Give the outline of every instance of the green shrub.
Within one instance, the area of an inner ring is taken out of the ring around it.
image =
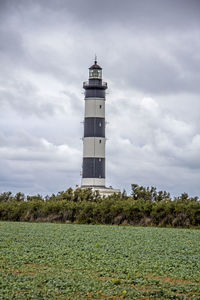
[[[18,193],[13,196],[11,192],[0,194],[0,220],[19,221],[54,222],[73,222],[87,224],[118,224],[145,225],[183,227],[200,226],[200,203],[197,197],[191,198],[185,193],[179,197],[172,200],[167,192],[157,191],[154,187],[148,188],[140,187],[137,185],[132,185],[132,196],[127,196],[125,192],[122,194],[114,194],[108,197],[100,197],[99,192],[94,192],[90,189],[77,189],[73,191],[71,188],[66,191],[60,192],[56,195],[43,197],[39,195],[33,196],[29,196],[25,199],[24,194]]]

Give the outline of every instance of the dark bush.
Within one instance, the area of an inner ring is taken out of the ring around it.
[[[26,197],[21,192],[13,196],[11,192],[8,192],[0,194],[0,220],[7,221],[25,221],[48,222],[72,222],[88,224],[117,224],[115,225],[126,224],[147,226],[164,226],[181,227],[200,226],[200,203],[197,197],[191,198],[185,193],[173,200],[170,197],[169,193],[160,191],[158,193],[154,187],[148,188],[138,186],[135,183],[132,187],[132,196],[127,196],[125,191],[121,194],[114,194],[106,198],[100,196],[99,192],[94,192],[90,189],[79,189],[74,190],[70,189],[43,198],[41,195],[31,196]]]

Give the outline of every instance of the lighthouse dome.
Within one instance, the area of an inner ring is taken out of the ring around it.
[[[97,60],[95,60],[93,65],[88,69],[90,70],[94,70],[95,69],[102,70],[102,68],[97,64]]]

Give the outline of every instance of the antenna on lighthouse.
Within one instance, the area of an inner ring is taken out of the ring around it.
[[[94,63],[97,64],[97,55],[95,53],[95,58]]]

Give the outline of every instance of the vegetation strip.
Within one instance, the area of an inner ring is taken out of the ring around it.
[[[14,196],[9,192],[0,194],[0,220],[5,221],[17,221],[48,222],[75,223],[84,224],[105,224],[150,226],[173,227],[183,227],[187,228],[192,227],[200,228],[200,202],[198,197],[190,197],[185,193],[179,197],[171,199],[169,193],[161,191],[157,191],[155,187],[147,188],[132,184],[132,196],[127,196],[125,192],[112,195],[106,198],[100,196],[98,192],[94,192],[90,189],[83,190],[79,188],[73,191],[71,188],[66,191],[54,195],[43,197],[39,195],[35,196],[26,196],[22,193],[18,193]]]

